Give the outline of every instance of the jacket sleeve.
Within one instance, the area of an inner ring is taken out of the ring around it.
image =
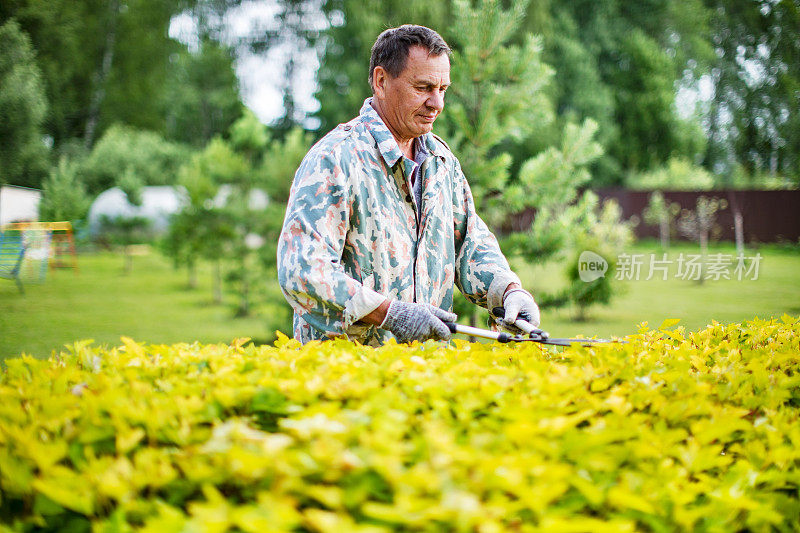
[[[330,336],[345,334],[358,320],[378,307],[386,299],[382,295],[368,288],[345,272],[341,259],[350,222],[350,202],[347,178],[339,161],[330,155],[315,155],[313,151],[306,156],[295,176],[278,245],[278,278],[283,294],[296,313],[308,324]]]
[[[473,199],[469,185],[461,169],[460,164],[456,163],[454,182],[454,228],[456,259],[456,285],[465,297],[476,304],[490,309],[501,305],[506,287],[512,282],[521,283],[518,277],[510,268],[500,248],[496,238],[476,212]]]

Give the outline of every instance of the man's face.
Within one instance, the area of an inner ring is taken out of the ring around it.
[[[443,109],[445,92],[450,83],[450,63],[447,55],[430,56],[425,48],[413,45],[409,50],[405,68],[395,79],[381,67],[376,67],[373,76],[374,95],[381,112],[382,117],[393,134],[398,140],[410,140],[431,131],[434,122]]]

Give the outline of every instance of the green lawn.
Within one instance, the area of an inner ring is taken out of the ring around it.
[[[186,290],[186,273],[174,270],[169,262],[155,253],[135,258],[131,275],[123,275],[123,257],[109,253],[79,256],[80,272],[76,275],[70,270],[50,271],[44,285],[27,284],[25,295],[19,295],[13,282],[0,279],[0,360],[25,352],[38,357],[47,357],[55,349],[79,339],[92,339],[101,344],[117,345],[122,334],[149,343],[204,342],[227,342],[237,337],[250,337],[262,342],[272,339],[275,324],[286,323],[287,305],[279,295],[273,307],[261,308],[256,316],[243,319],[232,318],[232,305],[212,305],[211,274],[205,270],[200,273],[198,290]],[[715,320],[725,323],[759,317],[780,316],[784,313],[800,316],[800,250],[765,247],[758,250],[763,255],[758,280],[710,280],[702,285],[674,278],[676,264],[672,265],[669,280],[646,279],[650,253],[660,253],[654,244],[644,243],[631,249],[630,253],[646,254],[641,280],[620,282],[621,294],[614,298],[610,306],[592,308],[590,321],[574,322],[572,309],[543,309],[542,327],[555,336],[572,336],[578,334],[607,336],[633,334],[644,320],[653,328],[668,318],[679,318],[688,329],[697,329]],[[511,260],[527,285],[537,291],[556,290],[565,284],[560,267],[532,268],[517,260]],[[683,245],[670,251],[672,260],[681,252],[688,255],[699,253],[696,247]],[[734,254],[733,247],[722,245],[713,248],[712,253]],[[749,249],[746,255],[751,256],[757,252]]]
[[[267,317],[288,314],[274,309],[260,309],[257,316],[245,318],[233,318],[232,305],[213,305],[212,300],[211,273],[203,270],[198,277],[199,285],[196,290],[187,290],[186,271],[176,271],[169,262],[155,251],[148,255],[134,257],[132,274],[123,274],[123,256],[107,253],[79,256],[79,274],[67,269],[48,272],[45,284],[26,284],[26,295],[20,295],[13,281],[0,279],[0,360],[25,352],[38,357],[48,357],[53,349],[80,339],[94,339],[96,343],[117,345],[122,335],[150,343],[205,342],[228,342],[237,337],[249,337],[263,341],[274,338]],[[282,299],[277,303],[282,309],[285,304]]]

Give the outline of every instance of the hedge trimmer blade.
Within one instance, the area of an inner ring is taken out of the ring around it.
[[[518,342],[536,342],[542,344],[568,347],[575,343],[584,346],[590,346],[601,343],[626,343],[623,341],[600,339],[568,338],[555,338],[545,337],[535,334],[529,334],[528,336],[516,335],[512,335],[508,333],[482,329],[449,322],[445,322],[452,333],[457,333],[482,338],[494,340],[501,343]]]
[[[567,347],[576,344],[583,346],[591,346],[596,344],[611,343],[618,343],[623,344],[627,341],[621,341],[610,339],[596,339],[574,338],[534,338],[528,337],[516,336],[511,339],[513,341],[531,341],[543,344]]]

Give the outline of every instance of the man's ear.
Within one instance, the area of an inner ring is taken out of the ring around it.
[[[388,74],[386,70],[381,66],[376,66],[373,72],[372,82],[373,88],[373,93],[376,97],[381,98],[385,98],[386,87],[386,83],[388,78]]]

